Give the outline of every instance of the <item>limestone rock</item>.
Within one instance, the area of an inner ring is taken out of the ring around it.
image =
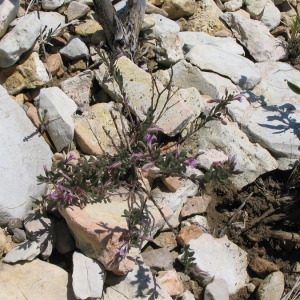
[[[142,255],[144,263],[152,269],[157,270],[168,270],[172,269],[173,265],[173,258],[170,252],[165,248],[161,248],[153,250],[144,252],[143,251]]]
[[[93,155],[100,154],[107,152],[111,154],[116,154],[117,150],[113,144],[111,138],[112,138],[117,147],[122,147],[122,143],[119,136],[110,112],[116,117],[116,123],[119,129],[127,131],[128,130],[127,121],[123,116],[123,124],[125,124],[126,128],[122,129],[120,110],[117,104],[113,102],[107,103],[100,103],[93,105],[86,115],[78,116],[74,116],[75,132],[75,138],[80,148],[84,153]],[[105,133],[104,129],[108,131],[109,135]],[[125,143],[124,139],[123,143]]]
[[[61,6],[63,5],[64,1],[65,0],[42,0],[41,2],[42,4],[42,8],[46,10],[55,10]]]
[[[52,87],[50,88],[45,88],[41,89],[40,94],[40,101],[39,105],[42,110],[47,110],[46,116],[48,119],[48,124],[46,128],[57,150],[60,151],[71,143],[73,139],[74,133],[74,124],[71,115],[76,111],[77,107],[74,101],[67,96],[64,92],[57,87]]]
[[[245,171],[237,176],[231,177],[231,182],[239,189],[251,183],[262,174],[277,168],[278,164],[275,159],[271,156],[269,152],[256,143],[255,144],[251,143],[245,133],[241,131],[236,123],[227,122],[227,125],[223,125],[218,121],[212,121],[207,124],[205,128],[201,128],[195,136],[195,141],[197,141],[197,145],[201,145],[201,149],[220,149],[229,157],[236,155],[236,161],[237,163],[236,168]],[[193,141],[190,146],[188,144],[186,149],[190,149],[194,153],[199,151]],[[219,139],[221,135],[223,139]]]
[[[221,99],[225,96],[226,88],[230,94],[235,95],[239,94],[239,88],[228,79],[218,74],[210,72],[203,71],[198,67],[193,65],[185,60],[181,60],[173,66],[173,72],[172,83],[176,86],[180,88],[185,88],[194,87],[203,95],[209,95],[213,99]]]
[[[12,66],[4,69],[0,71],[0,82],[7,90],[9,94],[14,95],[18,93],[24,89],[32,89],[41,87],[50,81],[49,77],[45,67],[41,60],[39,58],[39,53],[33,52],[26,61],[21,64]]]
[[[267,276],[259,286],[256,293],[256,296],[258,300],[280,300],[284,290],[284,276],[282,272],[278,271],[274,272]]]
[[[0,38],[5,34],[8,27],[11,22],[12,21],[13,21],[16,16],[20,5],[20,1],[18,0],[12,0],[14,1],[8,0],[2,0],[0,6]]]
[[[75,102],[80,110],[83,111],[88,107],[91,99],[91,94],[92,82],[94,77],[94,73],[90,70],[85,70],[87,71],[82,72],[75,76],[69,78],[65,80],[61,83],[61,88],[63,92]]]
[[[41,295],[44,300],[62,299],[73,300],[77,300],[73,293],[70,283],[68,273],[61,268],[52,264],[36,259],[34,261],[11,265],[3,263],[0,264],[0,276],[1,296],[5,299],[23,300],[25,299],[36,300],[41,299]]]
[[[243,89],[251,89],[260,81],[261,77],[259,72],[256,68],[253,62],[248,59],[238,55],[232,54],[212,45],[198,44],[189,51],[186,56],[187,61],[205,71],[211,71],[230,78],[232,82],[238,85]]]
[[[73,20],[78,19],[82,17],[87,14],[87,13],[90,9],[88,5],[79,2],[73,1],[71,1],[67,9],[67,14],[68,22],[72,21]]]
[[[50,168],[52,153],[48,145],[42,137],[38,135],[36,129],[26,115],[23,109],[10,97],[5,89],[0,84],[0,152],[2,159],[0,163],[0,187],[1,191],[0,204],[0,226],[6,225],[11,218],[23,218],[28,209],[30,209],[32,204],[32,197],[38,198],[45,189],[45,185],[37,185],[36,176],[40,175],[43,171],[43,164]]]
[[[26,232],[27,237],[31,240],[36,242],[39,246],[41,255],[42,255],[43,259],[48,259],[52,252],[54,240],[55,240],[54,233],[54,223],[52,219],[42,216],[39,211],[35,211],[31,210],[26,215],[24,219],[24,225]]]
[[[123,79],[123,87],[128,99],[128,104],[133,113],[142,120],[145,120],[145,113],[151,105],[152,100],[153,98],[153,106],[156,103],[158,96],[156,89],[154,89],[154,98],[153,93],[152,80],[151,75],[138,67],[126,57],[120,57],[116,63],[116,67],[118,68]],[[169,100],[166,106],[167,108],[156,123],[157,126],[163,129],[164,133],[173,136],[182,130],[200,113],[202,105],[201,97],[195,88],[190,88],[188,89],[179,89]],[[122,100],[118,85],[112,80],[108,80],[107,76],[107,67],[102,64],[96,74],[96,78],[103,89],[115,100],[119,102]],[[168,96],[168,92],[165,90],[161,95],[154,116],[158,116],[162,111]],[[157,86],[159,91],[163,91],[163,85],[157,81]],[[174,119],[174,115],[177,115],[176,119]]]
[[[169,295],[172,296],[180,296],[183,292],[183,284],[180,279],[175,269],[173,269],[171,270],[163,271],[159,272],[158,278],[163,287],[168,291]]]
[[[230,37],[218,37],[212,36],[206,33],[202,32],[182,31],[184,32],[179,32],[179,37],[183,40],[184,44],[184,50],[187,52],[192,49],[195,45],[200,44],[206,44],[219,47],[220,48],[224,50],[233,54],[242,55],[246,54],[245,53],[243,47],[238,44],[234,38]]]
[[[112,195],[108,197],[109,202],[105,203],[100,203],[88,204],[82,211],[80,208],[73,206],[68,207],[60,211],[65,219],[75,239],[76,247],[80,249],[85,256],[98,260],[102,263],[106,270],[109,270],[118,275],[125,274],[133,268],[135,263],[134,259],[137,255],[136,251],[127,253],[129,258],[125,257],[119,256],[119,251],[126,242],[126,237],[128,233],[128,228],[126,220],[123,216],[124,210],[128,210],[127,198],[124,190],[122,195]],[[146,236],[152,236],[164,225],[164,221],[155,206],[147,204],[146,213],[151,216],[150,224],[145,233]],[[164,213],[168,219],[172,213],[169,209],[163,208]],[[137,200],[141,196],[137,195]]]
[[[151,16],[153,19],[155,23],[155,26],[151,28],[151,31],[155,38],[159,38],[163,33],[172,32],[178,33],[180,30],[180,29],[179,25],[175,22],[169,19],[168,18],[158,14],[151,14]]]
[[[279,40],[273,37],[270,33],[268,29],[263,23],[259,21],[246,18],[235,12],[234,13],[228,12],[222,15],[221,17],[228,25],[232,30],[235,37],[239,40],[241,44],[245,46],[255,60],[259,62],[268,61],[270,60],[275,61],[286,59],[288,55],[288,52],[285,45]]]
[[[266,277],[268,275],[272,272],[277,271],[279,271],[279,269],[277,265],[267,260],[260,257],[252,257],[249,263],[249,266],[252,271],[262,278]]]
[[[78,37],[75,37],[71,39],[67,45],[60,50],[60,53],[65,56],[72,60],[84,57],[89,54],[89,51],[87,47],[83,41]]]
[[[223,279],[227,282],[229,294],[233,294],[246,285],[249,279],[247,272],[247,253],[229,240],[225,235],[223,238],[216,239],[209,234],[204,233],[199,238],[191,240],[189,243],[190,247],[195,253],[194,257],[196,258],[195,262],[200,269],[206,271],[212,276]]]
[[[151,272],[150,268],[145,264],[143,263],[142,259],[138,257],[132,271],[125,276],[120,277],[116,278],[116,276],[107,278],[106,283],[108,286],[105,290],[103,296],[105,300],[131,300],[133,299],[146,300],[153,297],[157,300],[170,300],[172,299],[166,290],[162,286],[154,277]]]
[[[105,282],[106,273],[102,265],[98,262],[92,259],[85,256],[79,252],[73,252],[73,263],[72,284],[75,296],[79,299],[96,298],[101,298],[103,290],[104,280]]]
[[[214,280],[205,287],[204,300],[229,300],[229,294],[227,282],[224,279],[220,278],[215,278]]]
[[[224,3],[224,7],[226,11],[231,12],[239,10],[243,5],[244,4],[244,0],[229,0],[231,1],[227,1]]]
[[[166,0],[163,2],[162,9],[164,10],[168,13],[168,17],[171,19],[177,19],[183,17],[187,17],[192,16],[195,10],[195,0]]]
[[[211,197],[207,195],[202,195],[204,196],[195,196],[187,199],[187,200],[182,209],[180,214],[182,218],[184,218],[192,215],[204,213],[211,199]]]
[[[101,25],[95,20],[91,20],[87,19],[84,23],[79,24],[75,26],[75,33],[78,35],[82,36],[86,36],[98,33],[103,33],[103,29]]]
[[[154,242],[157,246],[166,248],[166,249],[170,251],[177,247],[177,243],[175,234],[172,232],[160,232],[158,236],[155,237]]]
[[[12,65],[17,62],[22,54],[32,48],[34,45],[38,36],[39,36],[42,24],[35,14],[31,13],[22,18],[22,20],[18,22],[16,26],[0,40],[0,68],[6,68]]]
[[[38,244],[37,242],[28,240],[24,242],[20,244],[19,244],[9,252],[6,255],[3,259],[3,262],[8,263],[15,263],[21,261],[30,261],[37,257],[40,253],[40,249]]]

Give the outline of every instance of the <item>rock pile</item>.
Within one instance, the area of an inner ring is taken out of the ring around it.
[[[83,209],[73,206],[45,217],[31,207],[34,199],[42,195],[46,187],[37,185],[36,176],[43,173],[43,166],[51,168],[53,153],[72,149],[76,155],[95,155],[114,151],[104,130],[109,131],[116,143],[120,142],[113,123],[120,121],[120,114],[113,121],[110,111],[116,109],[120,100],[120,92],[110,77],[106,64],[99,65],[99,56],[94,49],[104,38],[103,30],[97,21],[92,1],[41,0],[41,11],[26,10],[25,0],[3,0],[0,5],[0,135],[2,159],[0,163],[0,253],[3,258],[0,265],[0,282],[2,299],[39,299],[42,293],[45,299],[96,299],[103,295],[105,299],[171,299],[179,296],[183,299],[199,299],[203,288],[204,299],[227,299],[245,286],[260,300],[280,299],[284,286],[283,274],[264,260],[258,271],[253,261],[249,266],[256,275],[263,279],[253,284],[247,272],[247,253],[225,237],[218,239],[209,234],[211,230],[204,215],[210,196],[197,196],[198,186],[191,180],[170,180],[152,190],[165,216],[172,226],[181,228],[180,236],[194,250],[196,266],[207,273],[201,277],[202,287],[174,267],[179,259],[176,240],[172,232],[162,232],[165,223],[156,206],[148,204],[146,210],[152,217],[150,236],[157,236],[153,242],[158,249],[147,248],[141,255],[137,249],[132,249],[125,258],[117,257],[129,227],[122,216],[128,202],[121,196],[112,196],[110,203],[89,204]],[[233,155],[237,155],[237,167],[245,172],[232,180],[238,190],[251,183],[262,174],[278,168],[282,170],[290,169],[300,155],[299,123],[300,115],[300,97],[292,92],[286,84],[287,80],[300,85],[299,70],[287,62],[289,53],[286,39],[288,28],[279,24],[291,24],[293,17],[300,13],[300,3],[295,1],[189,0],[148,0],[142,35],[149,40],[147,56],[154,70],[157,87],[156,93],[163,91],[171,76],[172,84],[179,89],[170,102],[171,108],[156,123],[171,138],[183,130],[203,111],[210,111],[211,105],[206,100],[224,98],[227,91],[235,95],[242,93],[241,102],[232,102],[228,108],[227,127],[215,120],[197,133],[195,139],[183,147],[194,154],[204,151],[197,159],[202,169],[209,169],[213,161],[225,161]],[[116,62],[122,78],[130,109],[142,120],[154,94],[151,75],[127,58],[122,56]],[[66,271],[56,265],[45,262],[53,252],[67,260],[59,263]],[[115,4],[116,10],[122,13],[127,2],[123,0]],[[166,91],[161,94],[162,104],[167,95]],[[72,279],[70,275],[69,265],[73,266]]]

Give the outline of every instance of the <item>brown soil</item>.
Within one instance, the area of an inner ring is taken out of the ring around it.
[[[208,221],[213,231],[214,236],[219,237],[225,234],[234,242],[248,253],[249,257],[254,256],[258,256],[275,263],[285,276],[286,284],[286,291],[290,290],[296,280],[297,274],[292,272],[295,263],[300,261],[300,249],[299,244],[291,240],[275,238],[270,238],[270,233],[281,230],[287,232],[299,233],[300,219],[299,220],[300,206],[300,191],[296,189],[287,189],[286,186],[289,175],[288,172],[273,171],[259,178],[252,184],[239,191],[231,184],[221,184],[217,182],[211,182],[206,187],[206,193],[212,197],[210,204],[207,210],[207,215]],[[241,290],[238,294],[230,298],[232,300],[255,299],[254,293],[249,294],[246,288]],[[247,198],[248,198],[237,219],[229,225],[232,215]],[[255,278],[255,274],[251,274],[249,269],[249,274],[251,278]]]

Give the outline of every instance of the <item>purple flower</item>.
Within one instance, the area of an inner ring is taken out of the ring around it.
[[[151,127],[146,130],[147,132],[147,133],[151,134],[154,133],[163,132],[162,128],[161,128],[156,125],[152,125],[152,127]]]
[[[154,242],[154,239],[150,237],[146,236],[139,236],[139,239],[149,241]]]
[[[153,146],[152,143],[157,140],[157,137],[154,135],[150,134],[146,134],[145,137],[146,142],[148,147],[149,147],[151,150]]]
[[[233,100],[236,100],[240,102],[242,101],[242,96],[243,98],[244,94],[242,91],[241,93],[235,96],[234,96]]]
[[[123,162],[120,161],[116,162],[106,168],[110,169],[114,169],[119,167],[123,164],[121,163]]]
[[[184,164],[193,168],[197,166],[198,164],[197,160],[194,158],[188,158],[182,162],[184,163]]]
[[[125,257],[128,251],[128,243],[125,243],[117,252],[118,255],[122,257]]]
[[[68,160],[76,160],[77,159],[75,154],[71,152],[70,154],[69,152]]]

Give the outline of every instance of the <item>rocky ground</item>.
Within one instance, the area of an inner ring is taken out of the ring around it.
[[[224,114],[225,125],[218,121],[212,121],[181,146],[192,156],[203,152],[197,159],[197,167],[186,172],[206,172],[215,161],[225,162],[236,154],[237,168],[245,171],[224,184],[211,182],[202,187],[189,179],[157,178],[151,183],[151,195],[156,199],[168,221],[194,253],[196,266],[204,273],[185,272],[179,246],[173,233],[169,230],[156,206],[148,201],[145,209],[151,220],[147,233],[154,240],[143,244],[142,251],[132,247],[125,257],[119,255],[129,226],[122,215],[129,205],[121,192],[111,195],[108,203],[89,204],[82,209],[72,206],[42,215],[32,201],[45,193],[45,185],[37,185],[36,176],[44,172],[43,166],[50,169],[53,162],[64,159],[63,152],[72,157],[113,153],[114,149],[103,128],[107,130],[117,145],[120,141],[113,122],[121,122],[120,112],[117,108],[121,95],[95,48],[103,39],[103,31],[97,20],[92,1],[43,0],[30,6],[28,1],[5,0],[0,3],[0,135],[2,160],[0,164],[0,252],[1,256],[0,275],[1,297],[5,299],[56,299],[213,299],[297,299],[288,294],[298,282],[300,269],[299,234],[299,167],[294,167],[300,155],[299,126],[299,96],[288,88],[286,80],[299,84],[299,52],[293,20],[300,14],[299,1],[275,0],[253,1],[243,0],[217,1],[209,0],[148,0],[141,36],[142,47],[147,50],[137,65],[123,55],[115,62],[122,77],[130,109],[140,119],[150,105],[153,92],[151,70],[160,91],[171,79],[174,90],[180,88],[172,99],[170,109],[159,119],[158,126],[163,129],[165,142],[176,140],[201,112],[208,112],[213,105],[207,100],[224,98],[227,92],[242,98],[231,103]],[[118,14],[126,11],[126,1],[113,1]],[[111,110],[116,112],[116,119],[112,121]],[[166,92],[161,95],[162,102],[168,97]]]

